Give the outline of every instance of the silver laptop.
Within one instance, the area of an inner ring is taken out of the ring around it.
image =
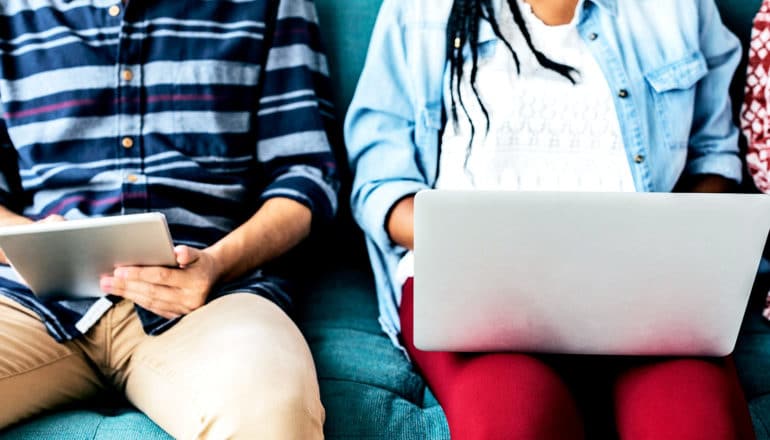
[[[418,193],[415,204],[414,340],[417,349],[448,351],[508,351],[576,354],[725,356],[733,350],[770,226],[770,196],[761,195],[445,191],[434,190]]]

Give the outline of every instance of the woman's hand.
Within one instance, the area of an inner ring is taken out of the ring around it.
[[[221,273],[213,256],[205,250],[200,250],[185,246],[177,246],[175,250],[178,268],[160,267],[117,267],[112,276],[104,276],[100,281],[102,292],[122,297],[164,318],[173,319],[188,314],[204,305],[213,285],[218,281]]]
[[[402,199],[395,204],[391,210],[386,220],[386,227],[387,231],[390,236],[392,241],[410,250],[414,249],[414,194]]]
[[[704,193],[725,193],[734,192],[736,189],[736,183],[733,181],[718,175],[708,174],[698,175],[689,177],[679,185],[681,192]]]

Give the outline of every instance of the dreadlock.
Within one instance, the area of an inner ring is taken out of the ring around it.
[[[471,126],[471,144],[476,130],[464,103],[460,85],[464,76],[465,54],[463,49],[467,43],[469,45],[471,58],[470,86],[486,120],[486,133],[490,128],[490,121],[488,112],[480,97],[477,89],[476,80],[478,69],[478,52],[479,24],[481,20],[488,21],[494,33],[505,45],[512,56],[516,65],[517,73],[520,73],[520,60],[511,43],[504,38],[499,27],[492,4],[492,0],[454,0],[446,28],[447,50],[446,56],[450,69],[449,85],[451,104],[450,109],[451,119],[455,124],[458,120],[458,103]],[[513,15],[514,21],[520,30],[528,46],[541,66],[554,71],[563,76],[573,84],[577,83],[572,75],[578,72],[572,67],[555,62],[534,47],[530,34],[516,0],[506,0]],[[465,158],[466,167],[470,154],[470,143]]]

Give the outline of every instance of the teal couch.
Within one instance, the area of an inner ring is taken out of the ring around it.
[[[309,342],[316,360],[323,401],[327,411],[326,436],[330,439],[449,439],[448,427],[442,411],[420,377],[401,354],[379,330],[374,292],[362,239],[344,204],[338,223],[325,239],[335,243],[342,257],[328,265],[323,272],[310,282],[297,314],[297,318]],[[164,440],[170,438],[145,416],[108,395],[103,401],[44,415],[0,434],[1,439],[131,439]],[[316,0],[336,91],[336,101],[340,122],[355,87],[365,54],[371,29],[381,0]],[[752,407],[760,439],[770,439],[761,414],[770,415],[770,397],[763,399],[764,389],[770,392],[770,369],[756,369],[744,378],[748,394],[754,401]],[[718,0],[726,22],[744,41],[748,39],[752,17],[761,0]],[[739,358],[751,367],[753,355],[760,354],[770,363],[770,334],[763,340],[763,331],[770,328],[754,319],[754,326],[747,330],[746,347]],[[737,109],[742,91],[742,66],[733,89]],[[343,151],[339,159],[344,163]],[[349,183],[349,173],[344,176]]]

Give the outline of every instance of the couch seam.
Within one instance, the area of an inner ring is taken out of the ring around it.
[[[105,419],[105,418],[103,415],[99,420],[98,424],[97,425],[94,430],[94,435],[92,438],[92,440],[96,440],[98,438],[99,434],[99,432]]]

